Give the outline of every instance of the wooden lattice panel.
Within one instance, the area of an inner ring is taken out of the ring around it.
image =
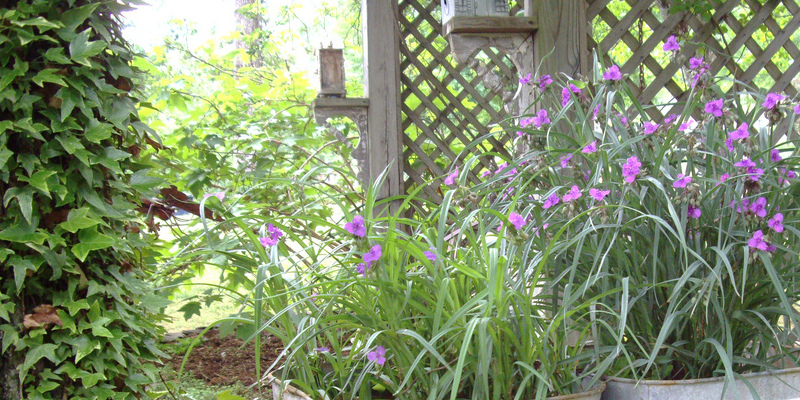
[[[454,61],[447,41],[442,35],[439,1],[400,0],[399,7],[401,54],[401,99],[406,189],[421,185],[450,170],[453,164],[461,164],[464,159],[461,151],[476,139],[494,132],[469,151],[473,154],[480,155],[492,152],[508,158],[511,146],[510,127],[505,121],[509,118],[504,109],[518,83],[517,71],[509,57],[493,49],[483,49],[468,63],[459,64]],[[470,172],[470,179],[476,182],[481,172],[497,168],[493,161],[484,157]],[[427,198],[437,202],[442,196],[435,186],[427,186],[424,191]],[[510,12],[517,13],[521,9],[518,5],[513,5]]]
[[[705,22],[701,17],[685,13],[670,14],[657,6],[658,2],[653,0],[587,0],[587,16],[593,30],[589,40],[590,46],[603,58],[605,65],[618,64],[623,74],[630,74],[629,83],[642,104],[663,104],[678,101],[676,105],[663,109],[648,108],[651,119],[659,121],[666,115],[679,112],[681,108],[680,102],[686,99],[692,82],[682,79],[689,58],[699,56],[703,50],[712,75],[731,77],[760,92],[784,92],[792,97],[797,96],[797,88],[792,82],[800,70],[800,51],[795,43],[799,36],[797,30],[800,25],[800,7],[795,0],[769,0],[762,4],[757,0],[727,0],[715,8],[711,21]],[[662,45],[671,34],[686,38],[679,57],[673,58],[662,50]],[[725,90],[744,90],[742,86],[735,87],[723,82],[721,86]]]

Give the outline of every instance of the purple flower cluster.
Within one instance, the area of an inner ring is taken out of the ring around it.
[[[642,165],[637,156],[633,156],[628,158],[626,162],[622,167],[622,172],[624,179],[626,183],[633,183],[636,179],[640,172],[640,168]]]
[[[366,237],[366,229],[365,222],[363,216],[358,215],[353,218],[354,219],[350,222],[345,223],[344,227],[346,231],[355,236],[360,237]]]
[[[267,236],[263,237],[259,237],[259,241],[264,247],[268,247],[273,246],[277,244],[279,240],[284,234],[280,229],[276,227],[271,223],[268,223]]]

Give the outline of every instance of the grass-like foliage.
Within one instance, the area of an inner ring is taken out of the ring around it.
[[[578,284],[589,289],[580,295],[590,298],[604,292],[603,304],[625,317],[618,333],[601,332],[596,347],[622,345],[622,354],[614,363],[612,373],[636,378],[683,379],[726,375],[730,384],[736,374],[771,369],[795,360],[798,316],[795,305],[800,298],[797,267],[800,244],[797,171],[798,159],[795,119],[800,107],[785,95],[752,91],[722,94],[700,57],[688,60],[685,73],[692,78],[692,91],[679,114],[668,115],[662,123],[653,122],[630,88],[623,81],[616,66],[598,70],[593,79],[570,80],[562,85],[542,86],[536,115],[522,120],[519,134],[526,150],[524,156],[509,162],[507,180],[474,188],[479,197],[509,191],[498,203],[512,204],[538,228],[530,247],[541,256],[556,293],[574,293]],[[679,45],[673,38],[665,44],[665,50],[679,52]]]

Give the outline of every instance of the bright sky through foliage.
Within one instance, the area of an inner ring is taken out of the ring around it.
[[[127,40],[137,45],[147,48],[161,44],[163,39],[170,33],[170,21],[183,20],[194,25],[198,32],[196,39],[200,43],[213,37],[225,35],[235,30],[234,2],[230,0],[148,0],[149,6],[142,6],[138,9],[125,15],[127,27],[125,31]]]

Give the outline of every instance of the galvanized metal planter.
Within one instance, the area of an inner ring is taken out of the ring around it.
[[[564,395],[552,397],[548,397],[547,400],[601,400],[601,397],[607,385],[603,382],[599,382],[590,390],[585,392],[567,395]]]
[[[660,380],[643,380],[638,382],[632,379],[614,378],[607,380],[607,386],[601,400],[673,400],[696,399],[750,400],[757,398],[751,395],[750,385],[762,400],[800,400],[800,367],[782,370],[770,371],[741,375],[747,382],[740,379],[736,380],[736,388],[729,387],[725,388],[725,377],[668,381]]]

